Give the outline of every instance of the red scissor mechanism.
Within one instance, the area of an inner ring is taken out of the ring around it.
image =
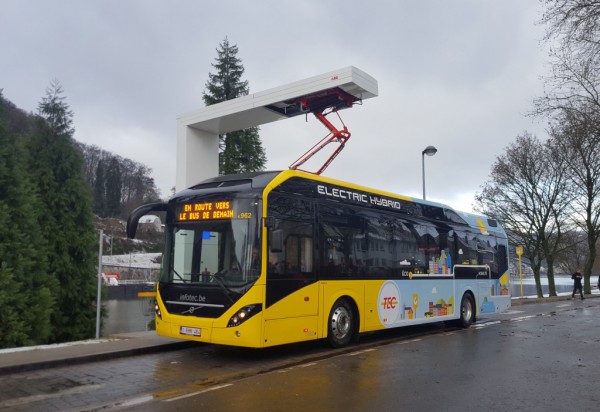
[[[307,171],[299,168],[301,166],[317,153],[331,143],[339,143],[339,145],[321,167],[315,172],[308,172],[319,175],[326,169],[342,150],[351,135],[338,113],[338,109],[349,108],[360,99],[338,88],[328,90],[324,92],[306,97],[299,98],[295,103],[299,106],[301,111],[307,113],[311,112],[331,132],[289,166],[290,169]],[[340,130],[325,117],[331,113],[335,113],[344,127]]]

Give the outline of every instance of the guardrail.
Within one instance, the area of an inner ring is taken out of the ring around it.
[[[120,280],[118,281],[119,285],[127,285],[142,284],[146,284],[154,286],[156,283],[155,281],[139,280]]]

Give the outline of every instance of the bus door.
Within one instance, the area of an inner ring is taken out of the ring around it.
[[[477,258],[479,263],[484,266],[478,273],[477,279],[478,287],[478,309],[480,313],[491,313],[495,312],[495,302],[493,302],[494,290],[494,283],[491,275],[497,273],[497,261],[495,251],[497,242],[495,236],[479,234],[477,237]]]
[[[480,313],[485,313],[490,312],[489,305],[494,306],[494,305],[491,301],[491,289],[492,285],[491,278],[491,272],[490,268],[487,264],[486,266],[481,266],[478,271],[476,276],[477,290],[478,295],[477,299],[478,311]]]
[[[314,231],[314,216],[312,203],[300,197],[271,193],[268,206],[271,218],[269,222],[267,242],[266,259],[267,275],[265,320],[274,319],[286,319],[292,317],[314,316],[318,315],[318,289],[316,283],[316,274],[313,268],[314,260],[314,245],[313,241]]]
[[[314,339],[318,339],[318,319],[319,291],[315,273],[313,269],[313,224],[292,220],[274,219],[268,235],[267,250],[267,271],[266,294],[264,317],[264,336],[265,342],[268,346]]]

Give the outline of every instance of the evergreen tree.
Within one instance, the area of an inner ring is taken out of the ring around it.
[[[106,179],[104,165],[104,161],[100,160],[97,165],[93,187],[93,207],[94,213],[100,217],[106,217]]]
[[[69,108],[65,101],[66,99],[62,94],[63,92],[62,87],[57,80],[53,80],[50,86],[46,91],[46,95],[38,105],[38,112],[45,120],[50,129],[56,136],[67,137],[71,140],[74,132],[72,124],[73,113]]]
[[[144,165],[101,149],[97,146],[77,142],[77,147],[83,157],[84,162],[83,171],[84,177],[94,195],[94,212],[100,216],[120,217],[126,219],[131,211],[142,204],[160,201],[160,194],[151,175],[152,170]]]
[[[43,210],[30,179],[26,172],[22,139],[17,134],[28,128],[26,124],[30,119],[20,116],[17,123],[8,127],[9,120],[5,109],[11,109],[12,113],[18,113],[9,103],[3,99],[0,92],[0,309],[0,347],[11,347],[46,343],[51,335],[50,318],[53,306],[52,289],[57,287],[46,273],[46,248],[38,229],[38,218]]]
[[[114,156],[110,158],[106,172],[106,212],[107,216],[115,217],[119,215],[121,208],[122,181],[121,170],[118,159]]]
[[[216,74],[209,73],[209,79],[206,84],[206,90],[203,94],[203,100],[207,106],[249,94],[248,82],[241,80],[244,70],[241,60],[237,57],[238,49],[237,45],[230,45],[227,36],[217,50],[216,62],[212,65],[216,70]],[[228,133],[219,136],[219,145],[220,149],[219,160],[219,174],[226,174],[262,170],[266,162],[266,156],[259,137],[258,127]]]
[[[226,134],[224,142],[225,147],[219,157],[220,174],[229,174],[262,170],[266,162],[266,157],[260,139],[258,132],[258,128],[254,127]]]
[[[30,168],[34,176],[39,196],[44,204],[44,214],[39,223],[41,233],[49,248],[47,272],[58,280],[59,287],[55,289],[56,308],[52,317],[53,334],[51,339],[56,342],[83,339],[93,336],[95,328],[96,276],[96,235],[92,220],[91,194],[82,174],[82,158],[73,139],[72,114],[62,95],[62,88],[58,82],[53,82],[38,107],[40,117],[29,140]]]

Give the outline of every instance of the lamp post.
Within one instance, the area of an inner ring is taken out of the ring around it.
[[[516,246],[516,253],[518,256],[519,265],[520,283],[520,297],[523,298],[523,286],[522,267],[522,257],[524,250],[522,246]]]
[[[423,200],[426,200],[425,181],[425,170],[424,157],[425,155],[432,156],[437,153],[437,149],[433,146],[427,146],[422,152],[422,170],[423,190]]]
[[[95,338],[99,340],[100,334],[100,326],[101,304],[101,292],[102,270],[103,243],[103,231],[101,228],[99,231],[99,246],[98,257],[97,292],[97,297],[96,320],[96,329]]]

